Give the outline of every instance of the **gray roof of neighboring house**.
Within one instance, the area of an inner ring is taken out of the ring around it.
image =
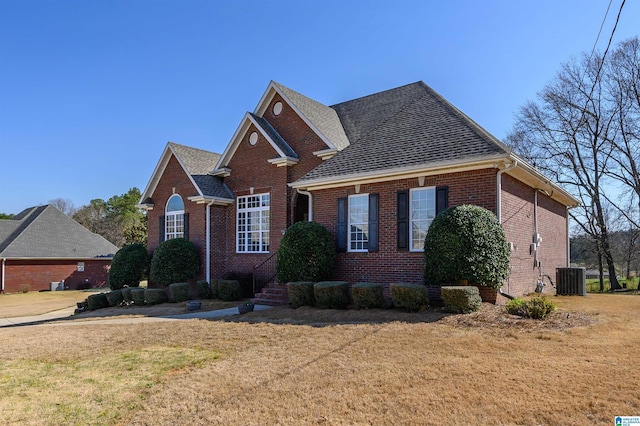
[[[351,142],[349,146],[302,177],[298,182],[364,173],[375,173],[403,167],[435,165],[439,163],[505,154],[509,152],[508,148],[421,81],[331,106],[337,113]]]
[[[232,199],[233,197],[232,193],[224,183],[222,178],[209,175],[218,161],[221,155],[213,152],[181,145],[173,142],[169,142],[170,147],[191,176],[198,187],[204,196]]]
[[[346,134],[339,117],[335,110],[303,95],[278,83],[273,82],[278,88],[323,135],[339,150],[341,150],[349,146],[350,141]]]
[[[36,259],[57,258],[63,258],[80,259],[112,256],[119,249],[103,237],[90,231],[80,224],[51,205],[46,205],[26,209],[12,218],[0,220],[0,257],[7,258],[32,258]]]
[[[293,158],[298,158],[298,156],[290,146],[286,142],[277,132],[271,125],[268,121],[261,117],[256,116],[255,114],[251,114],[252,118],[255,119],[258,124],[262,129],[274,142],[284,152],[285,156]]]

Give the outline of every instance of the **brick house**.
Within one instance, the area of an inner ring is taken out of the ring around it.
[[[272,262],[286,228],[300,220],[313,220],[325,226],[335,236],[337,252],[336,278],[352,282],[423,282],[422,247],[426,231],[434,216],[444,208],[461,204],[476,204],[496,213],[505,230],[511,251],[510,275],[502,291],[517,296],[533,291],[540,272],[553,276],[556,267],[568,267],[568,210],[578,202],[421,81],[331,106],[320,103],[275,82],[271,81],[252,114],[247,111],[222,155],[168,143],[141,199],[140,206],[148,211],[150,252],[166,238],[185,237],[196,243],[203,260],[201,279],[217,279],[230,272],[251,272],[255,265]]]
[[[26,290],[35,291],[51,289],[51,283],[64,281],[64,287],[74,289],[87,284],[96,287],[106,286],[108,279],[108,270],[113,256],[118,248],[101,236],[93,233],[51,205],[46,205],[26,209],[10,219],[0,220],[0,292],[14,293]]]

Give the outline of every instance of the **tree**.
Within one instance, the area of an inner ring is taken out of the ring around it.
[[[621,213],[633,224],[636,229],[640,229],[640,40],[636,37],[619,44],[606,64],[604,78],[610,102],[617,107],[615,117],[617,131],[609,141],[612,146],[612,165],[609,169],[609,174],[627,189],[626,194],[631,196],[632,203],[631,210],[625,203],[619,204]]]
[[[77,209],[71,199],[56,198],[48,201],[48,203],[52,205],[65,214],[71,217],[75,214],[78,209]]]
[[[618,152],[616,145],[611,142],[618,139],[620,106],[607,90],[608,86],[603,78],[605,59],[602,55],[594,54],[562,65],[554,80],[539,93],[537,102],[530,102],[520,109],[513,131],[507,137],[508,144],[524,154],[531,162],[566,188],[580,200],[580,205],[570,211],[571,217],[575,219],[581,230],[596,242],[601,280],[605,263],[608,270],[612,289],[620,288],[616,276],[616,269],[612,251],[607,210],[614,204],[610,202],[613,198],[608,185],[612,178],[609,170]]]
[[[107,202],[101,199],[92,199],[88,205],[82,207],[73,215],[74,219],[94,233],[98,233],[117,246],[121,247],[127,244],[139,243],[145,245],[147,241],[146,225],[147,217],[136,205],[140,197],[140,189],[133,187],[126,194],[112,196]]]
[[[11,219],[14,215],[12,214],[0,213],[0,219]]]

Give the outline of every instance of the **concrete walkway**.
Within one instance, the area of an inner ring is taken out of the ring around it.
[[[61,324],[68,325],[107,324],[131,324],[189,319],[213,319],[235,315],[239,315],[237,307],[208,311],[194,311],[190,313],[175,315],[152,317],[140,317],[118,318],[117,316],[97,317],[67,321],[59,321],[57,320],[70,319],[74,313],[75,307],[67,308],[47,313],[41,315],[9,318],[0,318],[0,327],[8,327],[30,325],[57,325]],[[254,312],[271,308],[271,306],[263,305],[255,305]]]

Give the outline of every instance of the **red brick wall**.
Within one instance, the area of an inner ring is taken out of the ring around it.
[[[224,255],[217,253],[213,254],[222,268],[212,270],[212,278],[218,278],[229,272],[252,272],[253,266],[259,264],[277,251],[284,231],[293,223],[295,200],[298,194],[286,185],[303,176],[323,161],[312,152],[328,148],[304,121],[277,94],[264,113],[264,117],[298,155],[299,159],[297,164],[281,168],[267,162],[280,156],[275,149],[252,124],[239,144],[228,165],[231,170],[230,176],[225,179],[225,183],[233,193],[234,197],[250,195],[252,187],[254,194],[270,193],[270,250],[269,254],[236,253],[236,203],[226,211],[226,238],[224,243],[218,241],[212,246],[227,247]],[[277,116],[273,114],[273,105],[279,101],[284,103],[281,113]],[[255,130],[259,136],[255,145],[251,145],[247,139]],[[216,211],[216,215],[222,215],[221,211]],[[216,220],[222,221],[219,216]]]
[[[206,235],[206,205],[189,201],[188,197],[198,195],[197,191],[175,157],[171,157],[151,197],[155,207],[148,212],[148,247],[150,254],[156,249],[159,243],[160,232],[159,227],[159,218],[165,214],[165,205],[174,192],[182,197],[185,207],[185,213],[189,213],[189,240],[193,242],[200,254],[201,266],[200,271],[196,279],[204,279],[205,275]]]
[[[400,282],[423,283],[423,253],[397,249],[397,191],[419,187],[418,178],[381,183],[361,185],[359,193],[379,193],[379,251],[374,253],[340,253],[337,257],[336,277],[353,283],[361,281],[384,283]],[[476,204],[495,212],[496,192],[496,170],[491,168],[482,170],[440,175],[426,178],[424,186],[449,186],[449,206],[464,204]],[[353,185],[349,187],[323,190],[313,192],[313,208],[314,220],[324,225],[335,237],[337,217],[337,199],[356,193]]]
[[[94,287],[106,287],[108,282],[108,269],[112,259],[96,260],[15,260],[8,259],[5,263],[5,293],[21,293],[23,285],[29,285],[30,291],[49,290],[51,282],[65,281],[65,286],[71,289],[75,289],[86,280]],[[78,262],[84,262],[84,272],[78,271]]]
[[[505,292],[515,295],[527,294],[534,291],[538,275],[538,269],[535,264],[534,254],[530,251],[535,231],[534,212],[534,189],[506,174],[502,178],[502,222],[508,242],[513,243],[513,249],[511,253],[510,274],[508,281],[503,288]],[[555,268],[567,266],[567,258],[566,207],[538,191],[538,232],[542,238],[542,242],[539,248],[539,259],[542,273],[549,274],[555,281]],[[555,290],[548,285],[544,292],[554,294]]]

